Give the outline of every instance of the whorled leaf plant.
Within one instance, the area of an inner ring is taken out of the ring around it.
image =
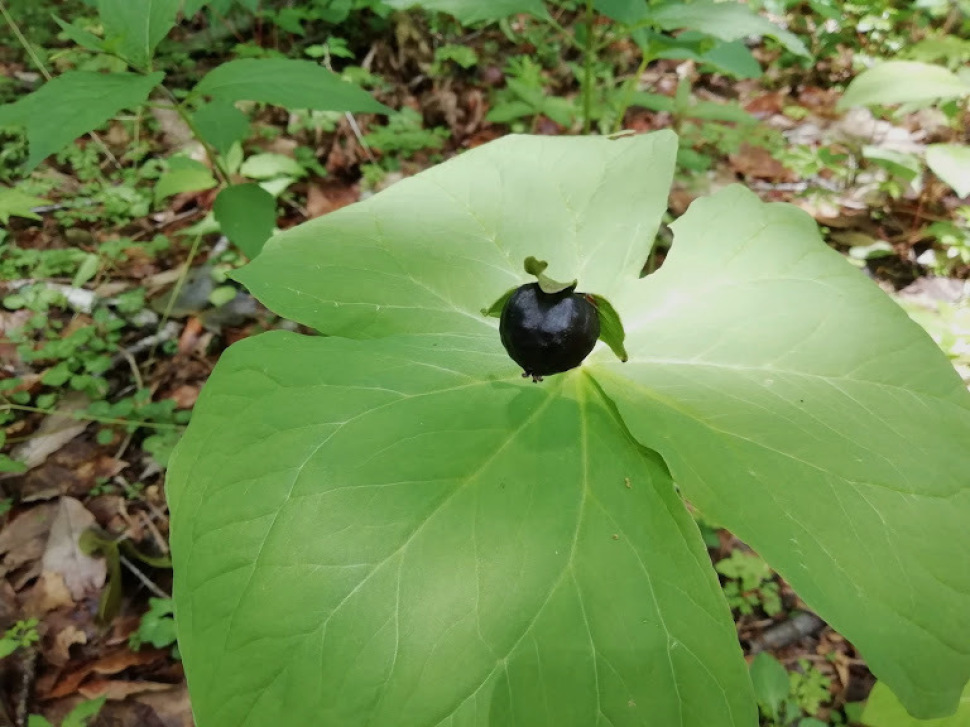
[[[739,186],[697,201],[676,224],[674,246],[661,271],[639,278],[666,203],[677,147],[672,132],[621,139],[508,137],[463,154],[360,203],[277,236],[237,277],[273,311],[326,334],[316,337],[274,331],[233,345],[217,366],[172,464],[168,486],[180,644],[199,727],[294,724],[358,727],[668,725],[756,725],[757,711],[733,624],[696,527],[679,495],[752,545],[820,614],[855,643],[873,670],[916,716],[941,715],[954,708],[970,668],[970,396],[933,342],[876,286],[824,245],[811,218],[791,206],[764,203]],[[611,303],[626,326],[626,363],[601,342],[579,368],[532,384],[504,352],[495,319],[481,314],[507,291],[530,281],[522,262],[531,256],[549,263],[548,274]]]

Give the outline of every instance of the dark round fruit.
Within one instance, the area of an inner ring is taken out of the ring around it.
[[[550,294],[543,292],[536,282],[518,288],[504,305],[500,321],[500,333],[502,342],[510,357],[524,369],[525,374],[537,378],[566,371],[579,365],[592,350],[599,336],[600,324],[596,308],[581,294],[570,288],[558,293]]]

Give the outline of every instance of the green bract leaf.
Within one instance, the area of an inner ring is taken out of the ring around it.
[[[520,13],[525,13],[542,18],[549,17],[542,0],[489,0],[485,3],[480,0],[384,0],[385,4],[398,9],[407,9],[413,7],[420,7],[426,10],[448,13],[464,24],[497,20]]]
[[[943,181],[952,187],[959,197],[965,197],[970,196],[970,147],[956,144],[934,144],[928,146],[926,150],[926,162],[930,169]]]
[[[221,64],[207,74],[194,88],[193,94],[210,96],[214,100],[228,102],[243,100],[255,101],[291,108],[304,108],[322,110],[360,112],[388,113],[390,109],[376,101],[365,90],[343,80],[337,75],[313,62],[287,59],[240,59]]]
[[[750,35],[764,35],[774,38],[792,53],[803,56],[810,56],[806,47],[796,35],[776,25],[754,12],[746,5],[729,0],[724,2],[671,3],[649,11],[649,17],[656,26],[665,30],[687,29],[700,31],[724,41],[738,40]]]
[[[150,92],[165,77],[161,72],[143,76],[127,73],[104,74],[82,71],[67,72],[45,84],[36,91],[11,104],[0,106],[0,124],[21,125],[26,127],[29,145],[29,155],[24,168],[25,173],[32,171],[49,155],[58,151],[78,137],[101,126],[122,109],[133,107],[145,102]]]
[[[210,727],[275,724],[394,727],[471,724],[576,727],[604,724],[751,725],[757,717],[735,632],[699,536],[658,458],[634,444],[588,377],[577,370],[538,386],[522,382],[494,335],[433,336],[360,341],[271,333],[232,346],[207,384],[169,473],[178,634],[198,723]]]
[[[970,447],[970,397],[952,367],[926,334],[871,282],[822,242],[812,218],[792,206],[764,204],[742,187],[733,187],[698,202],[674,226],[676,241],[663,267],[615,304],[624,314],[630,362],[616,365],[606,356],[589,369],[614,401],[635,438],[661,453],[691,503],[746,541],[792,584],[802,599],[857,646],[876,675],[890,685],[916,715],[938,716],[953,708],[970,671],[970,574],[964,554],[970,551]]]
[[[119,54],[135,67],[142,69],[149,67],[156,46],[168,33],[175,23],[181,0],[99,0],[98,5],[99,12],[105,31],[105,45],[117,47]]]
[[[251,259],[256,258],[273,232],[276,222],[276,202],[273,196],[256,184],[250,183],[230,186],[220,192],[213,205],[214,216],[224,234]]]
[[[259,299],[279,314],[330,334],[366,338],[401,333],[491,331],[497,339],[496,323],[482,316],[480,311],[512,288],[532,281],[521,266],[530,254],[549,261],[551,278],[579,281],[582,291],[614,298],[614,292],[636,281],[665,208],[676,152],[676,137],[668,131],[614,141],[600,138],[567,139],[511,136],[467,152],[457,158],[393,186],[377,196],[300,226],[273,239],[256,261],[235,274]]]
[[[587,294],[593,301],[598,313],[601,330],[599,338],[608,345],[617,357],[624,362],[628,360],[628,355],[624,345],[625,331],[619,314],[609,301],[604,297],[593,294]]]
[[[888,61],[879,64],[861,73],[851,82],[836,107],[843,109],[855,106],[880,105],[890,105],[902,103],[932,103],[943,99],[958,98],[970,95],[970,85],[945,67],[914,61]]]

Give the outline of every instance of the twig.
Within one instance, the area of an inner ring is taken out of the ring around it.
[[[171,599],[171,595],[167,593],[156,585],[146,576],[127,558],[123,555],[119,555],[121,563],[127,567],[146,588],[160,598],[167,599]]]
[[[138,514],[148,530],[150,531],[160,551],[166,555],[170,555],[170,549],[168,543],[162,535],[153,521],[144,511],[139,510]],[[153,511],[157,513],[157,509],[149,503],[149,506],[153,508]]]

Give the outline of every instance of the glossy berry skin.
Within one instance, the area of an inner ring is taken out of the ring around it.
[[[532,376],[534,380],[540,380],[542,376],[564,372],[579,365],[592,350],[599,336],[600,324],[597,310],[585,296],[570,289],[552,294],[544,293],[536,282],[519,287],[504,305],[500,320],[500,333],[502,342],[510,357],[524,369],[524,376]]]

